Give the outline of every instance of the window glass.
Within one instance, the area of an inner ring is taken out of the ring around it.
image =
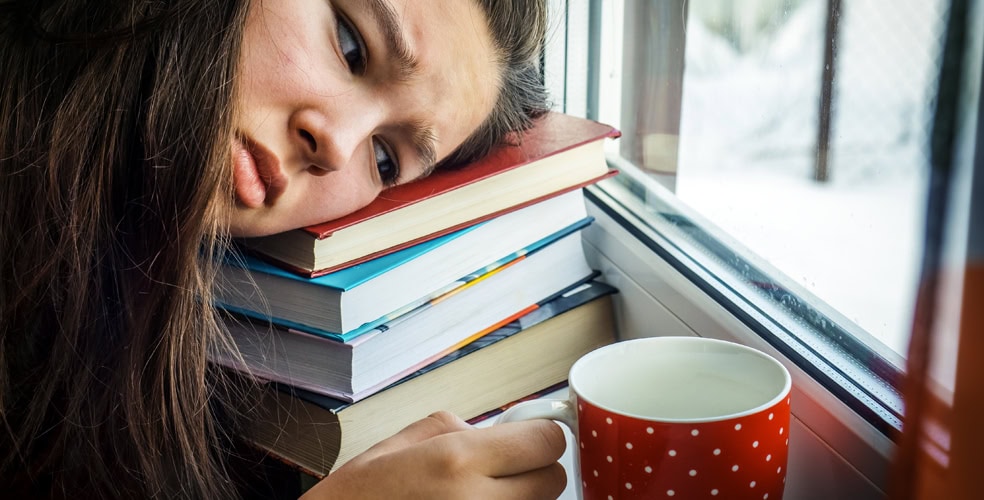
[[[586,79],[589,116],[620,127],[624,136],[609,145],[612,162],[626,173],[601,186],[690,255],[697,266],[716,274],[731,292],[740,293],[756,313],[771,317],[772,327],[797,337],[811,355],[833,359],[831,371],[851,379],[872,375],[887,385],[861,383],[864,396],[883,401],[896,416],[902,411],[894,388],[908,345],[924,233],[930,137],[948,2],[940,0],[728,0],[593,1],[587,54],[593,58]],[[568,71],[566,94],[571,95],[572,80]]]

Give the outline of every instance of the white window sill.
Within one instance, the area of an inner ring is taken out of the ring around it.
[[[785,497],[790,499],[883,498],[894,443],[702,291],[589,200],[588,211],[597,220],[585,232],[585,244],[592,267],[603,272],[604,280],[621,290],[615,301],[618,326],[621,338],[674,335],[703,336],[742,343],[766,352],[783,362],[793,375],[793,423],[790,436],[789,474]]]

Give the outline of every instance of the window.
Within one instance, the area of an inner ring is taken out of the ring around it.
[[[948,4],[942,0],[703,0],[554,2],[552,7],[563,12],[564,35],[550,38],[544,75],[563,109],[618,126],[624,136],[610,144],[609,161],[624,173],[590,191],[589,195],[627,225],[644,229],[652,249],[887,435],[900,428],[902,407],[898,384],[907,349],[922,248],[928,177],[929,144]]]

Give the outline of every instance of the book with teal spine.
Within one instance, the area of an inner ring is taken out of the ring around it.
[[[230,311],[305,331],[322,334],[342,341],[353,338],[396,316],[464,284],[462,277],[495,264],[510,260],[550,241],[581,228],[590,222],[585,209],[583,193],[578,190],[567,193],[455,232],[348,268],[314,278],[307,278],[251,255],[230,255],[222,265],[216,295],[217,305]]]
[[[549,245],[586,227],[594,221],[593,217],[587,217],[507,256],[497,260],[460,278],[431,294],[409,303],[353,330],[343,333],[331,332],[306,325],[281,319],[272,319],[272,323],[297,331],[343,342],[352,343],[358,342],[359,337],[378,330],[389,328],[392,323],[403,320],[410,315],[417,313],[479,282],[498,270],[517,262]]]
[[[462,287],[344,342],[322,332],[302,332],[263,322],[233,321],[228,324],[239,353],[217,353],[213,360],[226,366],[249,372],[261,378],[284,383],[350,401],[368,396],[387,384],[510,321],[534,309],[540,301],[596,274],[587,263],[579,230],[558,239],[549,241],[508,263],[480,276]]]

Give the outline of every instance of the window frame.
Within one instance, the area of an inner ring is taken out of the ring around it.
[[[797,444],[791,446],[787,495],[793,498],[830,496],[861,498],[883,495],[896,445],[893,439],[899,426],[875,414],[837,388],[817,365],[810,363],[766,327],[763,331],[761,318],[753,318],[728,291],[713,283],[686,255],[674,250],[676,245],[625,206],[632,205],[614,189],[592,185],[587,191],[589,213],[597,220],[585,232],[585,245],[591,264],[602,271],[605,280],[621,289],[616,304],[617,326],[623,339],[651,335],[692,335],[731,341],[757,348],[779,359],[793,375],[793,418]],[[598,117],[598,68],[600,23],[598,19],[604,0],[549,0],[551,36],[545,51],[545,81],[557,101],[557,110],[594,119]],[[881,374],[897,390],[897,372]],[[673,189],[673,179],[656,179],[662,186]],[[570,63],[586,53],[585,64]],[[889,357],[872,350],[869,355]]]

